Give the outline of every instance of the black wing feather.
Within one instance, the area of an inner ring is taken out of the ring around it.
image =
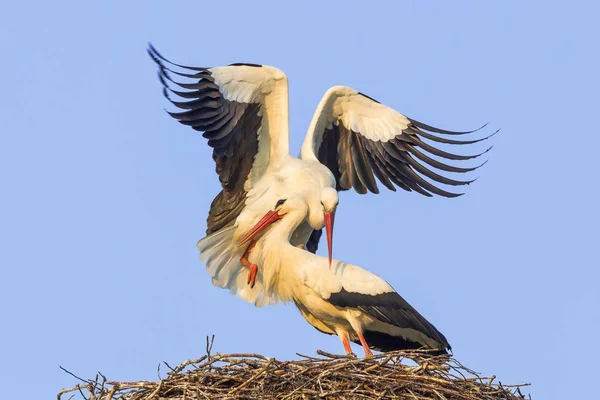
[[[374,318],[385,323],[396,326],[400,328],[411,329],[421,332],[438,343],[442,349],[451,349],[451,347],[442,333],[419,313],[405,300],[397,292],[390,292],[374,295],[368,295],[359,293],[349,292],[343,288],[340,292],[331,294],[330,298],[326,300],[334,306],[348,308],[356,308]],[[425,345],[420,342],[418,347]]]
[[[328,167],[333,174],[335,178],[338,191],[345,190],[340,186],[341,174],[338,159],[339,133],[339,129],[330,129],[325,132],[321,145],[318,152],[318,158],[322,163]]]
[[[394,191],[396,186],[408,191],[415,191],[429,197],[436,195],[447,197],[456,197],[462,194],[449,191],[437,185],[463,186],[472,183],[474,179],[459,180],[439,173],[446,172],[461,174],[471,172],[485,164],[485,162],[473,167],[451,165],[433,158],[429,155],[453,161],[458,163],[476,158],[488,152],[491,147],[480,153],[469,155],[451,153],[424,141],[425,140],[450,146],[469,146],[488,139],[495,135],[498,131],[484,137],[470,140],[459,140],[449,139],[439,135],[468,135],[479,131],[487,125],[472,131],[459,132],[440,129],[409,118],[409,126],[402,133],[386,142],[370,139],[361,133],[352,130],[345,126],[340,118],[324,130],[317,156],[320,162],[327,166],[335,176],[338,190],[347,190],[352,189],[361,194],[369,192],[378,193],[377,180],[389,189]]]
[[[366,149],[363,143],[363,139],[362,135],[352,135],[354,142],[352,148],[352,159],[357,175],[364,186],[373,193],[377,194],[379,191],[371,168],[366,155]]]
[[[375,165],[376,168],[373,168],[372,170],[377,179],[381,182],[389,189],[393,191],[397,191],[395,187],[389,179],[381,172],[383,166],[375,155],[372,155],[372,146],[368,146],[367,149],[366,155],[368,159],[369,163]]]
[[[213,148],[213,155],[222,190],[212,202],[207,222],[207,235],[233,223],[243,208],[247,194],[244,189],[244,184],[252,167],[254,157],[258,150],[258,142],[257,133],[263,120],[259,113],[260,104],[229,101],[223,96],[213,78],[209,68],[188,66],[171,62],[161,55],[153,46],[149,45],[148,52],[159,68],[159,79],[163,87],[163,94],[174,106],[185,111],[179,112],[166,112],[182,124],[203,132],[203,136],[208,140],[208,145]],[[188,82],[183,82],[173,79],[171,75],[192,80]],[[190,101],[178,101],[170,98],[171,94]],[[185,71],[179,71],[169,68],[166,64],[180,68]]]

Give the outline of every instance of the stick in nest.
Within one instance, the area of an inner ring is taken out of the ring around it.
[[[363,359],[320,352],[321,357],[303,356],[298,360],[280,361],[257,354],[229,354],[211,353],[213,341],[207,339],[206,356],[193,360],[189,360],[170,370],[167,377],[156,382],[111,382],[105,378],[84,380],[66,370],[71,375],[82,382],[73,388],[60,390],[57,399],[68,393],[78,393],[82,398],[100,400],[155,400],[238,399],[258,398],[265,399],[303,399],[310,398],[333,399],[388,399],[413,400],[434,399],[457,400],[513,400],[526,398],[520,391],[529,384],[515,385],[504,385],[494,381],[495,377],[483,377],[448,356],[430,356],[426,350],[396,351],[381,354],[369,359]],[[408,366],[402,362],[407,359],[421,361],[419,366]]]

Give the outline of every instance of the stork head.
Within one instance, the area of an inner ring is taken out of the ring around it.
[[[321,195],[321,205],[323,206],[324,218],[324,222],[326,230],[328,249],[329,265],[331,269],[332,259],[332,253],[333,231],[335,215],[335,212],[339,202],[339,198],[338,191],[331,187],[327,187],[322,190]]]
[[[278,199],[271,210],[266,213],[239,241],[240,246],[245,244],[256,237],[274,223],[282,218],[289,213],[291,217],[288,235],[291,235],[292,231],[296,228],[301,221],[305,219],[308,212],[308,207],[306,202],[301,197],[295,196],[290,196],[292,197]],[[292,214],[298,218],[293,218]]]
[[[325,213],[330,212],[335,212],[339,202],[339,197],[338,193],[334,188],[330,187],[325,187],[321,192],[321,203],[323,207]]]

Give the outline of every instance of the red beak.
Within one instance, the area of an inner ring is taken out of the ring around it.
[[[263,231],[268,228],[271,224],[282,218],[276,211],[270,211],[265,214],[263,218],[241,238],[239,244],[240,246],[252,240]]]
[[[335,215],[334,212],[326,212],[324,215],[326,232],[327,238],[328,252],[329,264],[330,270],[332,263],[332,253],[333,231]]]

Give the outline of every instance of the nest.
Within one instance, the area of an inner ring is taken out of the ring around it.
[[[432,356],[425,350],[397,351],[380,354],[368,359],[336,355],[317,350],[320,358],[298,354],[300,360],[282,361],[256,354],[211,354],[212,342],[207,339],[207,354],[197,359],[189,360],[174,368],[165,363],[169,371],[166,377],[156,381],[120,382],[110,381],[100,373],[93,380],[84,380],[66,370],[64,370],[82,382],[73,388],[60,390],[58,400],[68,393],[90,400],[152,400],[172,399],[185,400],[208,399],[409,399],[469,400],[524,399],[521,388],[529,384],[505,385],[495,381],[495,376],[484,378],[449,356]]]

